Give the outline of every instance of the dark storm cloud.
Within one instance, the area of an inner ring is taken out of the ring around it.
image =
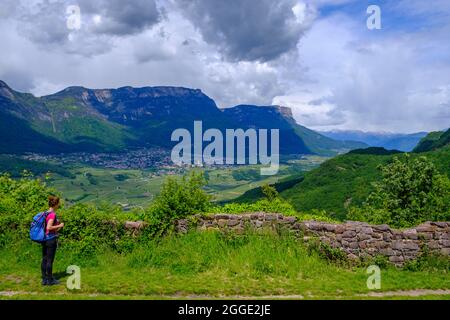
[[[25,2],[21,2],[22,8],[16,11],[18,15],[19,24],[18,27],[21,34],[34,42],[41,44],[55,43],[60,44],[66,41],[69,31],[66,25],[66,17],[65,15],[66,5],[61,2],[50,3],[49,1],[45,1],[34,6],[27,6]]]
[[[139,33],[156,24],[161,20],[161,15],[154,0],[136,0],[132,1],[112,0],[102,0],[98,1],[82,0],[70,2],[60,0],[56,1],[43,0],[34,2],[34,5],[26,1],[21,2],[22,10],[17,10],[20,22],[20,30],[22,34],[31,40],[42,45],[49,44],[63,45],[68,43],[69,35],[75,31],[67,28],[67,9],[69,5],[77,5],[80,7],[81,19],[81,28],[77,31],[84,39],[78,43],[81,45],[95,48],[96,36],[125,36]],[[76,51],[72,44],[67,51]],[[100,42],[106,42],[104,37]]]
[[[229,60],[264,61],[270,61],[295,48],[300,37],[305,28],[305,23],[298,18],[293,10],[299,1],[289,0],[278,1],[270,0],[176,0],[183,13],[199,30],[206,42],[216,45]]]
[[[93,28],[94,32],[116,35],[128,35],[138,33],[160,21],[161,15],[154,0],[135,0],[131,1],[115,0],[102,0],[98,1],[86,0],[79,1],[82,12],[95,15],[100,15],[103,21]]]

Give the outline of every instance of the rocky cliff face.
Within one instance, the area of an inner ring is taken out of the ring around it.
[[[343,250],[349,259],[361,259],[375,257],[379,255],[387,257],[391,263],[400,266],[409,260],[415,260],[426,247],[432,252],[438,253],[450,257],[450,222],[426,222],[416,227],[404,230],[391,229],[388,225],[371,225],[361,222],[348,222],[337,224],[313,221],[300,221],[295,217],[289,217],[279,214],[257,213],[239,215],[223,214],[204,216],[199,215],[189,220],[180,220],[177,224],[178,232],[186,232],[190,229],[205,230],[229,230],[240,233],[244,232],[249,228],[255,230],[271,229],[276,230],[280,228],[293,232],[307,242],[316,239],[333,247]]]
[[[102,151],[113,152],[125,150],[129,147],[143,147],[154,145],[170,149],[175,143],[171,141],[171,133],[178,128],[184,128],[193,132],[193,121],[202,120],[204,129],[215,128],[223,131],[227,129],[280,129],[280,154],[334,154],[342,148],[347,149],[341,142],[326,138],[315,132],[299,126],[292,117],[292,113],[289,108],[277,106],[265,106],[243,105],[223,110],[219,109],[214,101],[200,90],[180,87],[151,87],[135,88],[127,86],[116,89],[90,89],[78,86],[73,86],[51,95],[40,97],[14,91],[0,80],[0,122],[9,123],[11,117],[22,122],[20,127],[27,127],[27,132],[32,131],[33,143],[48,146],[48,141],[42,136],[48,136],[68,146],[59,149],[57,142],[40,150],[45,153],[51,150],[55,152],[82,151],[91,152]],[[5,130],[9,146],[21,144],[31,135],[20,134],[23,130],[19,130],[13,134]],[[21,148],[5,147],[0,144],[0,152],[9,153],[35,151],[36,147],[25,145]]]

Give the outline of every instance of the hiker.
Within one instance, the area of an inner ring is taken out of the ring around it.
[[[53,264],[57,248],[58,231],[65,226],[64,224],[59,222],[57,217],[56,212],[60,206],[60,199],[55,196],[49,196],[48,201],[49,208],[47,212],[46,221],[46,231],[45,229],[46,239],[43,243],[42,241],[42,261],[41,265],[42,279],[42,285],[55,285],[59,284],[59,281],[53,277]]]

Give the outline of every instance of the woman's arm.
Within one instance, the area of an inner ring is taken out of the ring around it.
[[[64,225],[65,224],[61,223],[55,226],[53,225],[54,223],[54,219],[50,219],[48,222],[47,226],[47,230],[50,231],[57,231],[61,229]]]

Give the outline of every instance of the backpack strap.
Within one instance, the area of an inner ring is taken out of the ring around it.
[[[47,232],[47,217],[50,212],[47,210],[43,212],[44,216],[44,235],[46,238]]]

